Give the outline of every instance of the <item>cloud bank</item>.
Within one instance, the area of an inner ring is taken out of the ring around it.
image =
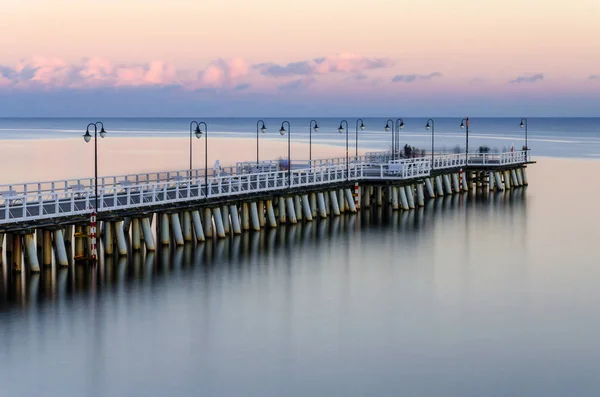
[[[397,83],[399,82],[404,83],[412,83],[418,80],[430,80],[434,78],[442,77],[443,75],[439,72],[428,73],[430,74],[421,75],[417,74],[397,75],[392,78],[392,82]]]
[[[532,75],[526,76],[518,76],[518,77],[514,79],[509,81],[509,83],[514,84],[529,83],[533,83],[544,80],[544,74],[542,73],[537,73]]]

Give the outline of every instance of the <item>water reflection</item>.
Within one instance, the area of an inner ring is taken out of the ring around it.
[[[289,262],[290,255],[307,252],[327,256],[326,252],[340,246],[360,245],[363,237],[373,234],[383,239],[391,238],[413,245],[448,222],[463,222],[467,225],[474,223],[476,217],[487,214],[490,225],[499,222],[509,225],[523,245],[526,241],[526,189],[516,189],[511,191],[477,194],[473,192],[443,197],[427,201],[425,207],[410,211],[393,211],[390,206],[378,207],[374,206],[359,213],[321,219],[307,223],[249,232],[224,239],[212,240],[200,244],[190,243],[177,247],[173,245],[159,246],[157,252],[134,251],[126,257],[106,256],[94,267],[70,261],[69,268],[44,268],[41,273],[36,275],[13,273],[5,260],[0,267],[0,308],[20,307],[82,296],[122,291],[126,288],[166,281],[162,279],[193,276],[195,269],[201,268],[205,275],[216,271],[223,275],[260,264],[286,266],[280,260],[282,254],[285,262]],[[465,242],[472,240],[473,227],[464,227]],[[343,256],[350,255],[347,248]]]

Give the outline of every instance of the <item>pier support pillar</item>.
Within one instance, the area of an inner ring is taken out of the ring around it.
[[[446,194],[452,194],[452,189],[449,176],[448,174],[444,174],[443,176],[443,180]]]
[[[362,193],[362,198],[361,202],[362,208],[370,208],[371,200],[370,194],[371,190],[371,186],[363,186]]]
[[[326,192],[323,192],[323,196],[326,210],[326,214],[329,215],[331,211],[331,204],[330,195],[328,191],[324,191]]]
[[[392,209],[395,211],[399,209],[399,189],[396,187],[390,187],[391,191],[392,203]]]
[[[236,205],[230,205],[230,215],[233,233],[237,235],[241,234],[240,218],[238,213],[238,209]]]
[[[223,205],[225,206],[222,206],[221,211],[222,218],[224,230],[227,235],[230,233],[231,229],[230,214],[229,208],[227,205]]]
[[[507,169],[503,172],[504,176],[504,183],[506,191],[511,189],[510,173]]]
[[[203,242],[205,241],[205,237],[199,212],[198,210],[195,210],[191,212],[192,220],[194,228],[195,235],[198,242]]]
[[[43,245],[42,254],[42,265],[45,267],[50,267],[52,264],[52,235],[50,230],[44,229],[42,232]]]
[[[177,246],[185,245],[184,244],[184,239],[181,226],[179,215],[178,213],[174,213],[172,214],[171,215],[171,227],[174,239]]]
[[[423,207],[424,205],[424,192],[423,185],[425,185],[421,182],[419,183],[418,183],[416,187],[417,193],[417,203],[419,207]]]
[[[376,197],[376,205],[378,206],[382,206],[383,204],[383,189],[381,186],[377,186],[375,195]]]
[[[109,255],[113,254],[114,250],[113,245],[114,238],[113,237],[113,230],[112,223],[108,221],[104,221],[106,222],[103,222],[104,226],[104,253],[108,255]],[[55,231],[55,239],[56,241],[56,236],[57,234]],[[55,244],[57,244],[56,242],[55,240]]]
[[[493,171],[489,171],[488,174],[488,181],[489,189],[490,191],[494,191],[496,187],[495,186],[495,179]]]
[[[215,223],[216,232],[218,237],[221,238],[225,238],[226,236],[223,224],[223,221],[221,212],[220,207],[214,207],[212,210]]]
[[[468,172],[462,172],[461,170],[462,180],[462,190],[466,192],[469,190],[469,179],[470,173]]]
[[[250,203],[250,207],[251,225],[253,230],[256,231],[260,231],[261,227],[259,218],[257,205],[255,201],[254,201]]]
[[[149,217],[144,217],[141,221],[142,225],[143,235],[147,251],[155,251],[156,249],[152,232],[151,230],[150,219]]]
[[[335,216],[339,216],[341,212],[340,213],[340,208],[339,206],[337,193],[335,191],[331,191],[329,195],[331,202],[331,210]]]
[[[286,216],[285,203],[285,198],[281,196],[278,200],[278,204],[279,220],[280,224],[285,224],[287,220]]]
[[[457,173],[453,173],[452,176],[452,180],[454,187],[455,194],[456,193],[460,193],[461,190],[459,181],[458,174]]]
[[[72,239],[74,232],[74,226],[72,225],[66,225],[63,230],[63,234],[65,241],[65,245],[71,247],[72,245]]]
[[[242,202],[242,228],[245,232],[246,231],[250,229],[250,220],[249,207],[248,203],[244,202],[243,204]]]
[[[526,172],[526,168],[524,167],[522,168],[521,169],[522,178],[523,182],[523,185],[527,186],[528,184],[528,182]]]
[[[510,172],[512,179],[511,179],[513,186],[518,187],[519,185],[518,179],[516,174],[515,169],[511,169]]]
[[[425,184],[426,188],[429,198],[435,198],[435,194],[432,181],[431,182],[431,178],[426,178],[425,180]]]
[[[127,256],[127,245],[125,237],[124,226],[124,221],[114,222],[115,227],[115,231],[117,243],[118,252],[120,256]]]
[[[125,217],[123,221],[123,230],[126,235],[130,232],[130,228],[133,220],[131,217]]]
[[[40,272],[40,268],[37,253],[36,246],[36,242],[34,238],[34,233],[24,235],[24,240],[27,256],[28,264],[30,272],[34,272],[35,273]]]
[[[409,208],[411,209],[415,209],[414,193],[414,189],[413,185],[408,185],[404,187],[408,201]]]
[[[300,196],[296,195],[294,197],[294,210],[296,217],[296,218],[298,221],[302,221],[303,217],[302,207],[301,202]]]
[[[344,190],[346,200],[347,208],[348,208],[350,212],[355,213],[358,211],[354,202],[354,198],[352,194],[352,192],[350,188],[348,188]]]
[[[405,188],[404,187],[400,187],[398,188],[394,188],[398,190],[398,193],[402,209],[405,210],[409,210],[410,208],[408,201],[407,193]]]
[[[306,194],[302,196],[302,205],[304,212],[304,218],[308,221],[312,221],[313,217],[308,195],[307,196]]]
[[[439,175],[435,177],[435,183],[437,191],[437,196],[442,197],[440,196],[444,196],[444,192],[442,182],[442,177]]]
[[[515,171],[516,173],[519,186],[524,186],[522,174],[522,170],[521,168],[517,168]]]
[[[183,211],[183,223],[182,227],[183,231],[183,238],[185,242],[189,242],[193,241],[193,235],[192,226],[191,215],[189,211]]]
[[[81,226],[77,225],[75,227],[74,241],[75,239],[74,249],[75,247],[74,255],[75,259],[83,258],[85,256],[84,249],[84,238],[83,233],[84,235],[83,229],[85,229]],[[43,239],[42,242],[42,249],[39,251],[43,252]],[[43,233],[40,231],[38,231],[38,233]]]
[[[133,251],[139,251],[141,248],[141,234],[140,219],[138,218],[133,218],[131,222],[132,232],[132,240],[131,238],[132,247]]]
[[[294,207],[294,203],[292,197],[287,197],[286,202],[287,202],[288,218],[290,223],[292,224],[296,224],[297,220]]]
[[[163,213],[159,215],[160,217],[160,244],[163,245],[170,245],[169,221],[167,213]]]
[[[67,267],[68,265],[68,259],[64,241],[63,234],[62,230],[59,229],[54,231],[54,240],[57,258],[56,257],[58,266]],[[108,230],[110,230],[109,226],[108,228],[109,223],[107,221],[106,225]],[[110,232],[111,236],[112,238],[112,234]],[[112,239],[111,242],[112,245]],[[110,233],[105,233],[108,234]]]
[[[313,192],[311,193],[310,194],[310,202],[311,214],[312,218],[316,218],[318,214],[317,195],[317,194]]]
[[[494,172],[495,180],[495,188],[496,186],[497,190],[502,191],[504,190],[502,182],[502,178],[500,172]]]
[[[342,213],[346,212],[346,205],[344,196],[343,189],[339,189],[337,193],[338,204],[340,213]]]
[[[212,238],[213,236],[213,226],[211,209],[209,208],[204,208],[204,211],[202,219],[203,221],[203,228],[204,234],[206,238]]]
[[[264,228],[266,223],[265,214],[265,205],[263,200],[259,200],[257,204],[257,211],[260,227],[260,228]]]
[[[12,240],[12,270],[16,272],[22,272],[22,247],[21,236],[17,234],[14,234]]]
[[[322,219],[328,218],[327,217],[327,212],[324,198],[324,194],[321,192],[320,191],[317,195],[317,199],[319,212]]]
[[[270,227],[272,228],[276,228],[277,224],[274,210],[272,202],[272,200],[267,200],[266,203],[266,207],[268,222]]]

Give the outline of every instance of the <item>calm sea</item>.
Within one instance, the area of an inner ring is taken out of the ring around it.
[[[533,150],[532,154],[546,156],[600,158],[600,118],[530,118],[528,122],[528,145]],[[74,118],[45,118],[19,119],[0,118],[0,139],[40,139],[78,137],[84,132],[87,124],[98,120]],[[521,148],[525,143],[525,129],[520,129],[520,118],[470,118],[469,142],[470,150],[475,150],[481,145],[487,145],[493,150],[501,151]],[[161,137],[189,135],[189,124],[192,119],[165,118],[102,118],[106,128],[111,134],[126,137],[140,137],[157,136]],[[210,137],[255,137],[257,119],[237,118],[197,119],[207,123]],[[435,149],[451,151],[457,146],[465,149],[465,131],[460,128],[461,118],[434,118]],[[365,131],[359,131],[359,147],[365,149],[382,150],[391,147],[391,133],[385,133],[386,118],[364,118]],[[425,129],[427,118],[405,118],[405,127],[401,131],[401,142],[426,149],[431,149],[431,132]],[[325,118],[317,120],[321,129],[312,135],[313,143],[318,144],[345,145],[345,131],[341,136],[337,131],[342,118]],[[308,142],[310,118],[290,118],[293,142]],[[268,130],[261,138],[277,137],[283,119],[264,118]],[[347,118],[349,125],[349,146],[354,148],[356,136],[356,118]]]
[[[0,396],[263,396],[459,396],[595,396],[600,394],[600,304],[600,270],[597,250],[600,219],[597,203],[600,162],[582,160],[600,154],[599,119],[529,119],[530,146],[535,154],[579,159],[543,159],[528,168],[530,187],[505,193],[437,199],[418,211],[395,213],[385,209],[210,242],[102,261],[96,269],[84,266],[47,270],[36,276],[9,276],[5,266],[0,268]],[[80,135],[87,120],[0,120],[3,138],[39,138]],[[472,144],[522,145],[518,119],[471,119]],[[140,136],[145,134],[186,135],[186,120],[105,119],[110,133]],[[255,134],[255,120],[206,120],[215,133],[240,135]],[[461,142],[460,119],[437,119],[436,130],[449,148]],[[424,119],[406,119],[406,141],[429,143]],[[335,130],[338,119],[326,119],[318,136],[326,142],[341,139]],[[386,119],[364,119],[368,129],[360,137],[382,136]],[[309,119],[290,121],[300,139],[306,139]],[[269,134],[276,134],[282,120],[266,119]],[[370,148],[386,147],[384,138],[369,141]]]

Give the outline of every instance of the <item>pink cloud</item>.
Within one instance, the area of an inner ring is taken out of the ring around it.
[[[248,65],[243,59],[237,58],[229,60],[218,59],[210,63],[206,69],[198,74],[198,82],[192,84],[193,87],[221,87],[234,85],[239,79],[248,73]]]

